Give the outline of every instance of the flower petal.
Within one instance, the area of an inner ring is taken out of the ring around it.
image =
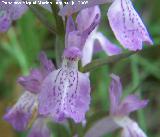
[[[69,117],[70,117],[74,119],[74,121],[78,123],[79,122],[83,122],[85,119],[85,113],[89,110],[90,98],[90,82],[89,78],[85,74],[78,72],[78,73],[77,77],[78,75],[77,88],[77,94],[76,91],[71,93],[69,98],[73,100],[70,103],[69,101],[67,106],[68,106],[66,114],[68,118]],[[73,99],[72,97],[73,95]]]
[[[4,10],[5,11],[1,10],[3,11],[0,11],[0,32],[4,32],[8,30],[11,24],[11,20],[9,12],[8,12]]]
[[[70,18],[69,16],[66,24],[66,28],[65,39],[65,46],[67,49],[68,45],[68,37],[69,33],[76,30],[76,27],[72,17],[71,15]]]
[[[3,118],[13,126],[16,130],[20,131],[25,130],[28,126],[29,122],[32,117],[37,105],[35,99],[36,101],[36,97],[35,95],[31,93],[26,91],[19,99],[17,103],[10,109],[8,111],[4,116]]]
[[[81,10],[77,16],[76,21],[77,25],[77,29],[81,32],[85,31],[88,27],[89,28],[92,23],[95,22],[100,22],[100,19],[101,15],[100,10],[98,6],[93,6],[95,7],[88,8]],[[96,18],[96,21],[95,20],[95,18],[98,14],[98,18]]]
[[[72,31],[76,30],[76,27],[73,19],[71,15],[69,18],[68,16],[68,18],[66,26],[66,33],[72,32]]]
[[[100,21],[100,17],[101,15],[100,10],[98,6],[94,6],[94,7],[83,9],[78,15],[76,19],[77,27],[79,31],[83,33],[84,32],[89,28],[93,25],[91,24],[96,24]],[[90,31],[88,36],[84,44],[85,44],[82,49],[82,64],[83,66],[87,64],[91,61],[93,53],[94,37],[94,35],[97,29],[97,26],[96,28],[92,28]],[[86,19],[87,17],[87,21]]]
[[[84,120],[86,111],[88,110],[90,99],[89,93],[90,91],[90,85],[88,77],[86,77],[86,75],[80,73],[74,69],[63,68],[58,70],[57,70],[48,75],[44,81],[43,81],[41,90],[39,98],[39,113],[43,115],[50,115],[52,116],[54,120],[58,122],[63,120],[66,118],[73,118],[75,122],[80,122]]]
[[[97,36],[95,36],[96,38],[99,42],[101,47],[106,53],[106,54],[110,56],[120,54],[122,52],[121,48],[120,48],[116,45],[110,42],[107,38],[107,37],[104,36],[101,32],[97,32],[95,35]]]
[[[108,116],[101,118],[94,123],[92,125],[87,131],[84,136],[85,137],[101,137],[107,134],[108,133],[114,132],[115,130],[119,128],[119,126],[115,122],[112,117]]]
[[[98,14],[96,14],[93,20],[90,25],[91,26],[89,26],[82,32],[78,30],[77,31],[73,31],[68,34],[68,47],[73,46],[74,46],[80,49],[81,50],[82,50],[88,37],[91,33],[93,30],[94,32],[94,30],[99,23],[99,19],[98,19],[100,15]]]
[[[48,59],[46,54],[44,53],[46,52],[41,52],[39,55],[39,59],[43,70],[45,74],[45,77],[47,75],[54,70],[55,70],[55,67],[51,60]]]
[[[117,76],[113,74],[110,75],[112,79],[109,90],[110,102],[111,103],[110,108],[110,113],[114,115],[117,111],[119,103],[120,103],[120,99],[122,94],[122,86],[120,80],[121,79]]]
[[[48,127],[47,126],[47,122],[46,124],[45,118],[41,118],[39,117],[34,123],[31,130],[30,131],[28,137],[51,137],[51,133]]]
[[[86,41],[84,47],[82,51],[82,59],[81,57],[82,66],[84,66],[89,63],[91,62],[93,54],[94,42],[94,38],[93,40],[92,36],[89,36]],[[93,33],[89,34],[92,35],[92,34]]]
[[[122,102],[119,107],[119,114],[122,115],[127,115],[132,112],[137,110],[140,109],[144,108],[148,103],[148,100],[142,100],[138,97],[134,95],[129,95],[129,96],[125,98]]]
[[[39,69],[33,69],[33,71],[32,69],[29,75],[30,76],[23,76],[19,77],[17,81],[18,81],[18,83],[22,85],[25,89],[33,93],[39,93],[40,89],[39,90],[40,86],[40,85],[43,79],[43,77]]]
[[[121,137],[147,137],[146,134],[141,130],[143,129],[140,129],[138,125],[134,125],[134,129],[130,129],[132,128],[129,126],[123,129],[121,135]]]
[[[147,30],[139,16],[132,5],[131,1],[129,0],[115,0],[110,7],[107,13],[110,25],[116,37],[122,45],[126,48],[130,50],[136,51],[137,50],[141,50],[143,42],[145,42],[151,45],[153,44],[153,43],[147,31]]]

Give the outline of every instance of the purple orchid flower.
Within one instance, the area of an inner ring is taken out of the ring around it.
[[[4,116],[4,120],[5,120],[11,124],[16,130],[21,131],[26,129],[32,119],[32,117],[36,115],[37,114],[38,100],[37,102],[38,95],[40,91],[40,86],[43,80],[48,74],[54,70],[54,66],[51,62],[51,60],[48,60],[44,52],[43,51],[40,55],[40,61],[42,65],[41,68],[32,70],[29,76],[24,76],[19,78],[18,81],[23,87],[24,87],[25,91],[14,106],[10,109],[7,112]]]
[[[130,50],[136,51],[137,50],[141,50],[143,42],[147,43],[149,45],[153,45],[153,43],[147,31],[147,30],[138,14],[135,10],[130,0],[114,0],[107,13],[110,25],[118,41],[126,48]],[[73,6],[71,2],[70,3],[60,10],[60,15],[64,16],[66,15],[70,15],[84,8],[89,7],[94,5],[103,4],[104,4],[110,1],[106,0],[100,0],[96,1],[96,0],[89,1],[89,3],[85,5],[80,6],[80,4],[78,4],[78,0],[75,0],[75,4]]]
[[[94,50],[87,50],[89,53],[90,51],[89,58],[85,55],[88,55],[83,53],[85,52],[83,52],[85,48],[89,48],[85,46],[87,46],[91,47],[93,49],[93,40],[89,37],[93,34],[92,33],[99,23],[100,21],[100,14],[101,13],[97,12],[97,8],[95,6],[95,8],[83,10],[82,13],[79,14],[76,19],[77,27],[75,24],[72,18],[73,17],[69,17],[67,21],[66,34],[66,47],[74,46],[75,47],[79,48],[81,50],[82,54],[82,64],[84,64],[84,61],[90,60],[91,57],[90,56],[92,56],[92,52]],[[92,41],[92,45],[86,45],[87,41],[88,41],[90,40]],[[84,21],[85,16],[89,17],[88,20],[88,22],[87,23],[85,19]],[[91,12],[93,9],[93,13]],[[86,60],[83,59],[84,57]]]
[[[12,21],[19,19],[26,11],[28,9],[26,5],[21,2],[23,1],[19,0],[13,0],[9,2],[12,2],[12,4],[8,4],[7,2],[9,1],[3,1],[1,0],[0,3],[0,32],[4,32],[8,30],[11,25]],[[16,4],[13,2],[20,2],[23,4]]]
[[[79,72],[78,69],[78,60],[83,56],[83,52],[82,52],[85,45],[86,41],[91,33],[99,23],[100,15],[99,13],[95,11],[95,13],[91,14],[91,8],[88,13],[84,13],[93,15],[92,16],[89,20],[89,23],[86,20],[83,24],[84,26],[80,25],[79,19],[81,18],[80,15],[76,18],[77,26],[75,24],[71,16],[69,18],[67,22],[65,41],[65,45],[66,49],[64,50],[62,67],[59,69],[54,71],[47,76],[43,82],[41,87],[41,91],[39,97],[39,112],[41,115],[50,116],[57,122],[61,122],[63,120],[67,118],[72,118],[76,123],[83,122],[85,119],[85,113],[88,111],[90,102],[90,83],[89,79],[87,75]],[[84,23],[88,23],[88,24],[84,25]]]
[[[29,133],[28,137],[51,137],[51,132],[47,125],[46,119],[41,117],[37,118],[37,119],[34,123]]]
[[[71,45],[75,45],[81,49],[82,51],[82,60],[81,58],[82,64],[83,66],[87,64],[91,61],[93,53],[98,51],[100,51],[96,49],[103,49],[107,55],[112,55],[119,54],[121,53],[121,49],[115,45],[110,42],[102,33],[97,31],[98,27],[98,22],[99,24],[101,15],[100,10],[98,6],[94,6],[94,7],[83,9],[77,16],[76,21],[77,27],[74,23],[73,19],[70,16],[67,23],[66,32],[66,42],[68,39],[68,43]],[[84,34],[88,28],[93,25],[95,21],[95,28],[92,27],[92,29],[89,34],[90,35],[77,35],[80,34]],[[83,42],[80,41],[84,40],[83,41]],[[96,41],[97,39],[98,43]],[[87,17],[87,21],[86,19]]]
[[[41,89],[39,96],[39,112],[41,115],[50,116],[57,122],[60,122],[66,118],[71,118],[77,123],[82,122],[85,118],[85,113],[88,111],[90,102],[90,82],[88,76],[78,71],[78,61],[81,57],[81,52],[77,47],[71,46],[67,48],[66,48],[63,55],[63,60],[62,67],[59,69],[54,71],[47,76],[44,80],[42,84]]]
[[[122,137],[146,137],[145,133],[140,128],[137,123],[128,117],[128,115],[132,112],[143,108],[147,105],[148,101],[149,100],[140,100],[137,96],[133,95],[130,95],[127,97],[122,101],[120,101],[120,99],[122,95],[122,86],[119,77],[113,74],[111,76],[112,80],[110,86],[109,92],[110,96],[110,103],[111,101],[110,110],[110,114],[114,120],[117,124],[119,126],[123,128],[122,133]]]

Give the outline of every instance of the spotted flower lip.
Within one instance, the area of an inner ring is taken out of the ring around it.
[[[88,76],[78,71],[78,62],[75,60],[70,60],[70,53],[65,53],[69,51],[64,51],[66,57],[68,58],[64,58],[61,68],[50,73],[44,80],[42,84],[41,89],[39,96],[39,113],[42,115],[47,116],[51,116],[55,122],[60,122],[67,118],[71,118],[77,123],[82,122],[85,118],[85,113],[88,111],[90,102],[90,82]],[[73,52],[74,52],[76,48],[74,47],[69,47],[72,49],[68,49]],[[77,57],[77,50],[73,55],[75,54]]]

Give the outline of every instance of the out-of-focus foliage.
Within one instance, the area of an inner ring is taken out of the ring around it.
[[[89,120],[91,124],[97,119],[99,115],[107,114],[108,110],[109,103],[108,94],[108,87],[110,80],[109,75],[111,72],[120,75],[123,82],[123,86],[125,90],[126,95],[133,92],[139,95],[143,98],[146,98],[150,100],[148,107],[145,109],[140,111],[136,114],[132,115],[140,124],[140,125],[146,132],[150,137],[160,137],[160,118],[159,120],[160,112],[160,61],[160,7],[159,9],[160,1],[158,0],[142,0],[140,1],[134,1],[135,6],[140,14],[150,33],[152,37],[154,42],[154,46],[148,49],[145,49],[141,54],[137,54],[130,57],[117,63],[102,67],[91,72],[92,92],[91,109],[86,115],[92,117]],[[2,117],[6,110],[7,106],[11,106],[16,100],[23,90],[16,82],[16,78],[20,75],[28,73],[30,67],[33,67],[37,64],[36,59],[38,54],[40,50],[45,50],[50,58],[55,62],[55,57],[54,46],[55,38],[32,13],[31,11],[28,11],[21,19],[14,23],[12,29],[11,27],[7,33],[0,34],[0,117]],[[7,123],[0,118],[0,137],[25,137],[27,133],[18,133]],[[103,17],[102,15],[102,20],[100,30],[114,42],[118,44],[108,24],[108,19],[107,21],[106,14],[108,5],[101,6]],[[59,125],[50,125],[53,130],[53,136],[58,137],[65,137],[69,131],[63,127]],[[96,58],[104,57],[107,56],[103,53],[98,53],[93,57]],[[105,137],[113,137],[113,135],[118,136],[116,133],[109,135]],[[80,126],[75,127],[80,129]]]

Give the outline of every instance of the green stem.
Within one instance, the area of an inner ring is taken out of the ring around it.
[[[58,67],[61,65],[63,52],[65,45],[64,46],[65,41],[64,43],[65,32],[64,25],[62,17],[58,15],[59,9],[58,5],[56,4],[54,0],[50,0],[50,2],[52,2],[51,6],[53,15],[55,19],[57,33],[56,36],[55,50],[56,56],[56,63]]]
[[[17,40],[16,35],[13,29],[11,28],[9,32],[8,33],[9,38],[10,42],[11,43],[9,43],[2,41],[2,48],[5,50],[17,60],[21,69],[23,74],[27,74],[29,69],[28,68],[28,63],[25,55],[19,44]]]
[[[109,57],[102,59],[97,59],[92,61],[92,62],[81,68],[80,67],[80,71],[84,73],[87,72],[91,71],[104,65],[113,63],[117,62],[122,59],[124,59],[138,52],[127,52],[129,53],[125,53],[118,55],[114,55],[116,56]]]
[[[58,35],[64,34],[65,32],[64,24],[63,21],[62,17],[58,15],[59,9],[58,5],[56,4],[55,0],[50,0],[51,3],[52,1],[51,7],[53,15],[55,19],[56,25],[56,27]]]
[[[56,40],[55,47],[56,61],[57,67],[60,67],[62,61],[62,57],[64,48],[64,36],[62,35],[56,35]]]

